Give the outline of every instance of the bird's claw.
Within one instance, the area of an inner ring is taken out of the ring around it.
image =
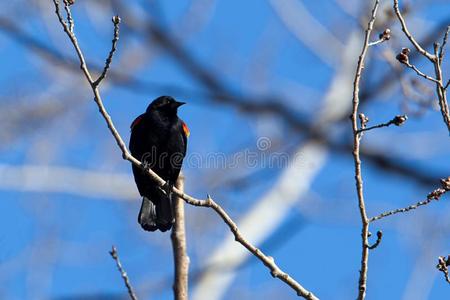
[[[166,181],[166,182],[162,188],[161,188],[166,195],[170,198],[171,198],[172,194],[172,189],[173,191],[174,184],[168,181]]]
[[[148,173],[149,172],[151,168],[151,164],[146,160],[144,160],[141,162],[143,170]]]

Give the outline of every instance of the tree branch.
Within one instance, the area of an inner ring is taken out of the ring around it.
[[[445,280],[450,284],[450,279],[448,267],[450,266],[450,255],[448,255],[446,259],[444,256],[442,256],[438,257],[438,264],[436,267],[439,271],[443,272]]]
[[[358,61],[353,88],[353,105],[351,118],[353,134],[353,153],[355,169],[355,177],[357,194],[362,225],[361,238],[362,236],[362,247],[361,264],[359,280],[359,288],[358,299],[361,300],[365,298],[366,292],[369,249],[368,237],[369,233],[369,222],[366,210],[363,189],[363,182],[361,170],[360,147],[360,142],[361,136],[359,135],[358,122],[359,92],[360,81],[365,59],[369,46],[371,33],[373,29],[377,11],[379,6],[379,0],[375,0],[371,16],[366,29],[364,43]]]
[[[357,133],[359,133],[375,129],[385,127],[387,127],[393,124],[397,126],[400,126],[404,124],[408,118],[406,115],[398,115],[389,121],[385,123],[378,124],[370,127],[366,127],[359,129],[358,129]]]
[[[430,61],[434,62],[435,58],[435,56],[428,52],[420,46],[420,45],[411,34],[408,29],[405,21],[400,11],[399,6],[398,0],[394,0],[394,10],[401,24],[402,30],[404,32],[406,36],[417,50],[419,52],[424,56],[428,58]]]
[[[94,86],[98,86],[103,79],[104,79],[112,61],[112,58],[116,50],[117,43],[119,39],[119,25],[121,21],[120,17],[116,15],[112,19],[112,21],[114,25],[114,34],[113,36],[111,49],[105,63],[102,73],[94,83]]]
[[[435,83],[440,86],[442,86],[440,81],[432,77],[427,75],[421,71],[414,65],[409,62],[409,58],[408,56],[410,52],[411,51],[407,48],[403,48],[401,52],[396,57],[398,61],[415,71],[417,75],[418,75],[426,79]]]
[[[175,272],[173,288],[174,294],[174,299],[179,300],[188,300],[188,285],[189,265],[190,261],[187,254],[185,226],[184,207],[184,202],[178,197],[174,197],[173,202],[173,206],[175,221],[171,234],[172,245],[174,258],[174,266]],[[176,183],[176,188],[184,193],[184,175],[181,173]]]
[[[417,209],[418,207],[423,206],[428,204],[434,200],[439,200],[442,195],[443,195],[450,190],[450,177],[449,177],[445,179],[441,179],[441,181],[442,187],[436,189],[427,195],[427,199],[419,202],[417,203],[404,208],[397,209],[382,213],[382,214],[376,216],[369,219],[369,222],[373,222],[389,216],[410,211],[411,210]]]
[[[378,231],[377,232],[377,238],[376,242],[372,245],[368,246],[369,249],[372,250],[378,247],[381,242],[383,235],[383,234],[381,230],[380,230]]]
[[[112,246],[112,250],[109,252],[111,256],[115,261],[118,269],[125,284],[129,295],[132,300],[138,300],[138,299],[129,280],[128,276],[121,263],[118,254],[117,250],[115,246]]]
[[[423,73],[414,66],[409,63],[408,59],[409,49],[405,48],[402,51],[397,57],[398,60],[414,70],[418,75],[436,83],[436,93],[438,97],[441,114],[450,134],[450,113],[447,101],[447,96],[442,73],[442,61],[444,53],[444,47],[447,42],[449,27],[448,27],[443,39],[443,46],[440,48],[438,43],[434,43],[434,54],[431,54],[421,47],[408,30],[406,23],[399,9],[399,0],[393,0],[394,2],[393,8],[401,24],[402,30],[413,45],[417,50],[420,53],[431,61],[434,66],[436,78],[433,78]],[[403,52],[407,49],[406,53]]]

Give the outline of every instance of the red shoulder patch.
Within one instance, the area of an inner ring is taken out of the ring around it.
[[[141,122],[143,117],[141,116],[143,115],[139,116],[132,122],[131,126],[130,127],[132,131],[136,125],[137,125]]]
[[[182,125],[183,131],[186,137],[189,137],[190,135],[190,131],[188,127],[185,122],[182,121]]]

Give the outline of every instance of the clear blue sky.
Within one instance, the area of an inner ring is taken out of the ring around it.
[[[112,244],[117,246],[123,263],[141,299],[171,299],[172,259],[169,234],[143,232],[136,221],[140,201],[137,191],[124,201],[97,195],[92,197],[71,192],[34,192],[0,184],[0,299],[72,299],[89,295],[124,296],[125,288],[108,253]],[[181,27],[192,2],[135,1],[136,10],[143,6],[198,61],[216,74],[226,87],[237,95],[270,95],[279,95],[293,113],[304,114],[313,119],[339,66],[325,65],[319,56],[287,29],[268,1],[194,1],[204,13],[189,19],[200,23],[199,28],[187,36]],[[21,40],[0,29],[0,83],[1,119],[6,120],[0,132],[0,164],[18,167],[25,165],[54,166],[125,175],[133,192],[131,165],[121,159],[121,154],[99,114],[80,72],[69,72],[63,67],[49,68],[50,61],[26,48]],[[255,149],[257,139],[263,136],[270,138],[279,151],[291,151],[304,137],[274,115],[258,116],[245,114],[228,105],[219,104],[204,96],[206,89],[172,57],[151,43],[141,44],[144,40],[125,27],[128,21],[118,9],[104,9],[95,4],[78,1],[73,8],[77,34],[88,61],[101,65],[110,46],[112,27],[110,17],[117,12],[123,16],[123,28],[112,70],[131,74],[147,84],[146,88],[116,86],[107,80],[102,92],[106,106],[123,138],[128,141],[130,122],[144,111],[150,100],[162,94],[171,94],[188,103],[179,113],[191,129],[188,152],[202,157],[220,152],[230,156],[235,152]],[[282,268],[322,299],[352,299],[356,297],[360,252],[360,229],[353,175],[353,162],[349,155],[331,153],[305,195],[298,201],[307,201],[309,210],[303,211],[295,206],[282,223],[260,247],[276,259]],[[426,299],[445,299],[450,288],[436,268],[437,256],[450,254],[449,197],[445,196],[442,200],[412,213],[374,224],[372,232],[382,228],[384,235],[381,245],[371,253],[369,264],[368,299],[405,299],[413,281],[423,283],[416,289],[429,291]],[[400,128],[389,127],[366,135],[363,143],[436,179],[448,174],[450,142],[439,112],[427,109],[420,117],[411,116],[406,125]],[[210,192],[238,221],[274,185],[282,169],[219,170],[186,166],[186,191],[201,198]],[[75,58],[75,54],[54,15],[51,1],[10,1],[0,4],[0,17],[14,21],[33,38],[67,57]],[[424,186],[405,178],[389,174],[364,162],[364,173],[369,214],[374,215],[385,210],[404,206],[424,199],[434,186]],[[260,262],[251,256],[241,269],[224,299],[295,299],[295,294],[281,282],[274,280]],[[192,270],[200,269],[208,255],[229,232],[208,209],[187,207],[188,246]],[[299,2],[343,44],[347,44],[351,30],[357,30],[358,22],[334,1]],[[448,19],[449,5],[442,1],[423,7],[424,1],[411,1],[421,8],[410,16],[412,28],[420,34],[426,34]],[[397,87],[377,96],[364,110],[374,124],[385,121],[402,112],[402,97]],[[375,83],[390,69],[381,57],[384,45],[374,51],[369,64],[371,78]],[[348,142],[350,126],[344,122],[329,129],[340,142]],[[251,170],[251,186],[226,186],[227,178],[242,178]],[[395,51],[405,45],[398,27],[394,25],[391,46]],[[146,45],[140,53],[146,63],[133,65],[138,54],[130,54],[137,45]],[[433,70],[418,58],[416,64],[429,73]],[[315,29],[306,23],[301,28],[314,34]],[[53,109],[58,116],[40,117]],[[341,57],[331,49],[329,56]],[[182,87],[182,92],[167,87]],[[55,178],[56,184],[66,179]]]

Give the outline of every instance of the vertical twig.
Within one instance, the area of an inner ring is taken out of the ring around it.
[[[117,250],[115,246],[112,246],[112,250],[109,252],[111,256],[115,261],[117,267],[126,286],[129,295],[132,300],[136,300],[138,299],[135,293],[129,280],[128,276],[121,263],[118,254]]]
[[[353,105],[351,118],[353,134],[353,153],[355,169],[355,177],[358,200],[362,226],[362,230],[361,234],[362,240],[362,251],[360,272],[359,281],[359,288],[358,299],[363,300],[366,294],[367,276],[368,267],[369,245],[368,239],[369,231],[369,220],[367,216],[363,191],[363,182],[361,170],[360,149],[360,143],[361,135],[359,134],[358,121],[359,93],[359,86],[365,59],[370,43],[370,37],[376,17],[377,10],[379,6],[379,0],[376,0],[372,12],[371,17],[366,28],[364,43],[358,61],[353,88]]]
[[[172,230],[171,235],[172,244],[174,260],[174,282],[173,287],[174,295],[174,299],[179,300],[188,300],[188,276],[190,259],[187,254],[185,225],[184,210],[184,201],[178,196],[174,195],[173,204],[175,223]],[[181,173],[176,183],[176,187],[179,191],[184,192],[184,175]]]

